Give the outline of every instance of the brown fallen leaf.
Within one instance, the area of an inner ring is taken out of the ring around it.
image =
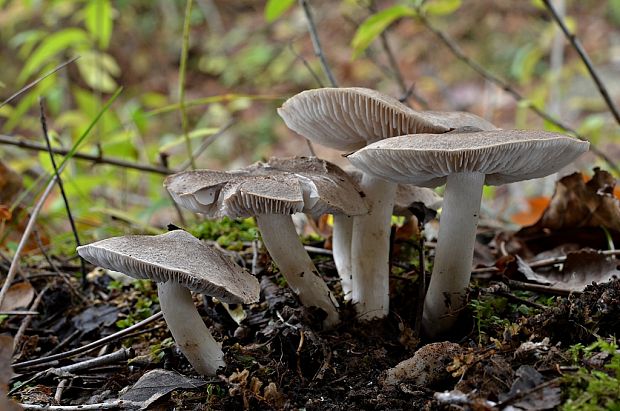
[[[561,271],[555,270],[542,274],[535,272],[522,258],[509,256],[505,259],[509,260],[504,269],[504,275],[513,276],[517,273],[523,276],[529,281],[551,287],[558,290],[569,291],[583,291],[585,287],[593,283],[604,283],[609,281],[614,277],[620,278],[620,262],[613,256],[607,256],[589,248],[566,253],[566,260]]]
[[[29,282],[25,281],[11,285],[8,290],[4,300],[0,307],[0,311],[12,311],[18,308],[24,308],[29,306],[34,297],[34,290],[32,286]]]
[[[18,411],[23,409],[19,405],[12,400],[8,398],[8,385],[10,380],[13,376],[11,365],[11,359],[13,351],[13,338],[6,335],[0,335],[0,410],[7,411]]]
[[[525,229],[530,231],[546,229],[557,230],[565,228],[586,227],[601,227],[620,232],[620,201],[614,196],[615,180],[611,174],[603,170],[596,168],[593,177],[586,183],[581,173],[575,173],[560,179],[557,183],[555,191],[547,208],[540,219],[533,225]]]
[[[515,223],[522,226],[528,226],[536,223],[541,217],[549,205],[550,201],[550,198],[545,196],[539,196],[526,199],[528,206],[528,210],[516,213],[511,216],[511,220]]]

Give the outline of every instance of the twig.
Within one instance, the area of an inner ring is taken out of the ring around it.
[[[537,284],[527,283],[519,281],[508,279],[502,279],[511,289],[516,289],[535,292],[544,293],[562,296],[566,297],[572,294],[581,295],[582,291],[561,289],[550,286],[546,286]]]
[[[589,56],[583,47],[580,41],[575,34],[571,32],[558,12],[549,0],[543,0],[544,5],[548,9],[552,16],[563,32],[567,39],[576,51],[585,65],[589,73],[606,103],[613,115],[617,123],[620,125],[620,114],[616,105],[610,96],[607,89],[595,69]]]
[[[73,373],[86,370],[120,361],[124,361],[134,357],[136,352],[131,348],[122,348],[120,350],[104,355],[61,367],[55,368],[51,368],[43,372],[45,376],[54,375],[64,377],[70,377]]]
[[[139,164],[129,162],[119,159],[76,152],[73,156],[73,158],[89,161],[99,164],[106,164],[148,172],[166,175],[174,173],[175,171],[156,166]],[[48,151],[45,145],[30,142],[5,135],[0,135],[0,144],[10,145],[26,149],[44,152]],[[56,154],[65,155],[69,153],[70,149],[54,148],[51,151]]]
[[[415,335],[420,337],[423,316],[424,304],[425,297],[426,293],[426,279],[425,256],[425,240],[424,235],[420,234],[420,240],[418,244],[419,262],[419,272],[418,297],[416,305],[415,329]]]
[[[316,27],[313,19],[311,10],[307,0],[298,0],[304,12],[308,25],[310,36],[312,41],[313,47],[315,54],[319,59],[324,72],[326,76],[327,76],[332,87],[338,87],[337,82],[327,62],[322,49]]]
[[[176,211],[180,223],[184,226],[188,225],[187,224],[180,206],[179,205],[173,198],[171,194],[171,193],[166,190],[165,190],[172,204]],[[160,152],[159,155],[161,164],[164,168],[168,168],[168,154],[164,152]]]
[[[57,176],[55,174],[50,180],[47,186],[34,207],[31,212],[30,218],[23,233],[17,248],[15,252],[4,283],[0,291],[0,306],[1,306],[8,290],[17,272],[21,255],[30,236],[34,228],[38,215],[40,212],[45,201],[50,194],[57,180]],[[64,165],[59,170],[60,173],[64,167]]]
[[[19,343],[30,323],[34,315],[27,315],[22,321],[19,328],[14,337],[13,342],[13,350],[15,351]],[[44,295],[50,287],[49,283],[47,286],[45,286],[37,296],[29,308],[29,311],[36,311],[41,302]]]
[[[70,379],[61,379],[57,386],[54,397],[54,400],[58,403],[60,402],[62,398],[62,394],[63,394],[65,389],[70,385],[71,381]]]
[[[235,122],[234,120],[230,120],[223,126],[214,134],[205,139],[198,148],[192,153],[190,158],[181,164],[178,168],[179,172],[185,170],[189,167],[195,168],[195,159],[199,156],[214,142],[226,132],[229,128],[233,126]]]
[[[404,77],[388,40],[387,34],[389,30],[389,27],[380,33],[380,43],[383,50],[387,57],[391,72],[395,79],[401,91],[401,99],[404,99],[403,103],[407,104],[407,99],[410,95],[423,109],[428,109],[429,105],[427,101],[414,90],[413,86],[409,87],[405,84]],[[369,9],[372,13],[376,13],[377,11],[374,0],[370,2]]]
[[[15,310],[12,310],[8,311],[0,311],[0,315],[38,315],[41,314],[37,311],[23,311]]]
[[[123,409],[123,410],[138,409],[142,408],[144,404],[142,402],[138,402],[122,400],[115,400],[115,401],[104,403],[81,405],[61,405],[57,406],[53,405],[18,404],[25,410],[38,411],[96,411],[100,410]]]
[[[30,89],[36,85],[43,80],[52,75],[66,66],[76,61],[80,57],[77,56],[57,66],[53,69],[39,78],[32,82],[28,84],[12,95],[0,104],[0,108],[7,104],[21,94]]]
[[[14,370],[22,369],[28,367],[44,364],[61,359],[67,358],[72,356],[90,351],[111,342],[122,338],[142,327],[163,317],[163,312],[159,312],[129,327],[84,346],[62,353],[14,364],[12,366]]]
[[[65,208],[74,237],[77,246],[81,246],[79,236],[66,194],[62,180],[56,162],[49,138],[43,98],[39,98],[40,114],[40,120],[43,134],[54,171],[59,189],[64,202]],[[87,274],[84,259],[79,255],[82,287],[86,288],[87,283],[86,274]]]
[[[467,65],[484,78],[493,83],[513,97],[518,102],[525,103],[527,107],[541,118],[553,124],[579,139],[585,141],[589,141],[588,139],[580,134],[574,129],[568,125],[557,119],[535,105],[508,83],[492,73],[475,61],[468,57],[456,42],[446,34],[432,25],[421,12],[418,16],[419,21],[423,23],[427,29],[442,41],[457,58]],[[590,142],[590,150],[597,156],[605,161],[610,169],[620,175],[620,168],[615,164],[613,160],[592,143]]]
[[[185,92],[186,70],[188,56],[190,23],[191,17],[191,12],[193,0],[186,0],[186,5],[183,29],[183,37],[182,50],[180,59],[179,78],[179,108],[181,116],[181,121],[182,129],[186,145],[187,154],[189,157],[189,161],[192,169],[196,168],[193,156],[192,144],[189,135],[189,129],[185,104]]]
[[[307,61],[303,56],[296,52],[293,46],[292,42],[289,42],[289,47],[291,51],[297,58],[301,60],[304,66],[315,80],[320,88],[324,88],[322,81],[311,67]],[[304,139],[308,147],[311,156],[316,157],[316,154],[312,142],[308,139]]]

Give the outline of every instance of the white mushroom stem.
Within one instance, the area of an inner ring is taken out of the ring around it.
[[[339,323],[339,317],[337,309],[338,304],[328,287],[319,274],[298,236],[290,215],[276,214],[262,214],[255,217],[266,248],[290,287],[299,298],[302,304],[309,307],[313,306],[321,308],[328,314],[323,324],[326,328],[330,328]]]
[[[351,248],[353,225],[353,217],[341,214],[338,215],[333,215],[333,225],[332,246],[334,262],[341,280],[341,285],[345,301],[352,299],[352,283]]]
[[[470,280],[476,232],[479,216],[483,185],[486,176],[482,173],[474,172],[470,173],[457,173],[448,175],[440,220],[440,225],[431,280],[425,299],[422,325],[427,334],[432,337],[442,333],[451,327],[455,322],[460,311],[464,304],[465,290]]]
[[[203,375],[215,375],[218,368],[225,366],[223,355],[220,344],[215,341],[199,314],[193,302],[191,292],[186,288],[173,281],[168,281],[164,283],[158,283],[158,293],[161,309],[168,327],[174,339],[182,352],[196,371]]]
[[[389,261],[391,218],[397,184],[363,173],[360,185],[370,209],[369,215],[354,216],[351,251],[352,271],[352,299],[361,320],[368,320],[385,317],[389,311]]]

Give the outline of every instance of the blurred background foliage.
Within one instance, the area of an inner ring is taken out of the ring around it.
[[[68,149],[86,129],[114,91],[123,86],[123,91],[92,131],[80,152],[142,164],[165,165],[176,171],[189,160],[181,116],[184,110],[192,148],[209,145],[196,159],[197,168],[235,168],[274,155],[308,155],[306,142],[287,130],[274,111],[285,98],[305,89],[329,85],[314,54],[303,9],[294,0],[193,0],[190,14],[187,59],[182,61],[185,0],[0,0],[0,102],[74,56],[80,58],[42,81],[0,109],[0,135],[43,144],[38,99],[43,97],[53,147]],[[616,159],[620,158],[617,127],[574,50],[569,47],[539,1],[485,0],[384,0],[312,0],[310,4],[327,59],[340,85],[371,87],[401,98],[403,94],[380,35],[384,34],[406,86],[415,90],[407,101],[416,109],[469,110],[504,128],[552,128],[494,84],[481,77],[454,56],[415,16],[421,9],[433,25],[453,38],[468,56],[520,90],[533,103],[573,126]],[[179,219],[162,185],[164,175],[74,159],[63,174],[65,186],[80,231],[90,239],[128,232],[154,232]],[[556,4],[566,9],[566,22],[578,35],[614,97],[620,94],[620,0],[555,0]],[[53,171],[48,154],[0,144],[0,159],[22,177],[24,186],[32,189],[28,196],[8,203],[13,215],[2,223],[1,239],[6,247],[13,247],[26,212],[36,197],[42,176]],[[73,245],[61,196],[49,198],[39,224],[44,240],[72,251]],[[317,155],[344,164],[339,154],[317,146]],[[503,208],[519,205],[504,193]],[[550,187],[531,189],[532,194],[550,194]],[[503,197],[500,189],[487,193],[493,199]],[[583,161],[582,168],[596,160],[592,158]],[[185,74],[179,69],[186,62]]]

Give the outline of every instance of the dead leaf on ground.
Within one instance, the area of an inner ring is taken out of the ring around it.
[[[526,199],[528,206],[528,210],[516,213],[511,216],[511,220],[515,223],[521,226],[528,226],[536,223],[540,219],[544,212],[550,204],[550,198],[545,196],[539,196]]]
[[[22,409],[19,405],[7,397],[8,393],[8,384],[13,375],[11,364],[11,359],[13,351],[13,338],[5,335],[0,335],[0,410],[7,411],[17,411]]]
[[[561,179],[557,182],[555,191],[547,208],[537,223],[525,229],[529,231],[546,229],[557,230],[565,228],[586,227],[603,227],[620,232],[620,202],[613,194],[616,182],[611,173],[596,168],[594,176],[586,183],[581,173],[575,173]]]
[[[144,374],[127,392],[122,395],[120,399],[125,401],[129,401],[141,404],[140,408],[145,409],[162,397],[177,389],[193,389],[201,387],[207,384],[205,380],[197,378],[191,378],[168,370],[155,369]]]
[[[566,253],[566,260],[561,271],[554,270],[544,274],[537,273],[523,259],[518,256],[514,257],[510,256],[503,260],[510,260],[504,267],[504,274],[512,278],[517,273],[523,276],[529,281],[552,287],[554,289],[566,291],[583,291],[585,287],[593,283],[604,283],[609,281],[614,277],[620,277],[620,263],[614,256],[606,256],[594,250],[588,249],[584,249],[577,251]]]
[[[25,308],[29,306],[33,299],[35,293],[33,288],[29,282],[20,282],[10,286],[0,308],[0,311],[12,311],[21,308]]]

